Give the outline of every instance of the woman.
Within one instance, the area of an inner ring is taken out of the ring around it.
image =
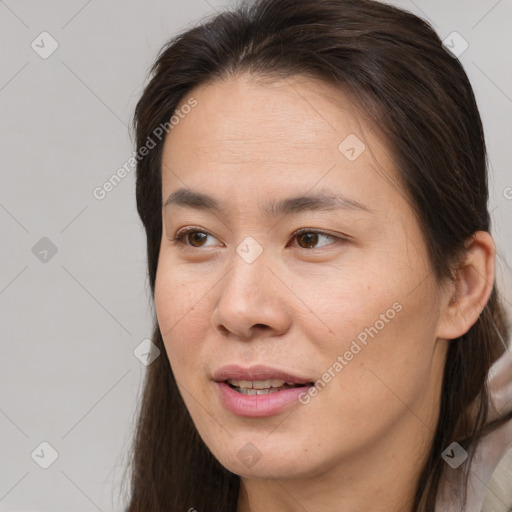
[[[258,512],[308,510],[432,511],[436,507],[462,511],[469,504],[457,501],[478,455],[475,450],[482,436],[510,424],[510,409],[491,410],[486,380],[490,367],[505,353],[508,335],[494,280],[495,245],[490,234],[485,141],[475,98],[463,68],[443,47],[436,33],[421,19],[391,6],[368,0],[261,0],[221,14],[174,39],[162,50],[136,109],[135,128],[140,157],[137,166],[137,207],[147,233],[148,273],[155,309],[154,344],[164,353],[149,366],[134,445],[132,493],[128,511],[167,510]]]

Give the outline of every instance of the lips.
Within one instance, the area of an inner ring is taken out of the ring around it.
[[[300,405],[300,398],[313,384],[313,379],[296,375],[288,371],[261,365],[245,368],[237,364],[231,364],[222,367],[213,373],[216,389],[222,405],[234,415],[249,418],[263,418],[282,413],[291,407],[296,407]],[[281,385],[274,389],[274,385]]]
[[[230,364],[222,367],[213,373],[213,379],[217,382],[223,382],[231,379],[241,381],[250,381],[281,380],[290,383],[301,385],[312,384],[314,379],[298,376],[286,371],[262,365],[257,365],[247,368],[245,368],[237,364]]]

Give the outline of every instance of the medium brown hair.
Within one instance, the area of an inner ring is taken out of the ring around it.
[[[158,126],[167,123],[177,108],[198,85],[246,73],[256,77],[285,77],[299,74],[328,82],[354,98],[360,112],[372,119],[390,148],[400,177],[425,238],[431,267],[438,280],[454,278],[455,265],[465,249],[464,243],[476,230],[490,231],[486,150],[481,120],[471,85],[460,62],[445,50],[435,31],[422,19],[398,8],[371,0],[258,0],[219,14],[171,39],[162,49],[151,71],[151,77],[136,107],[134,119],[137,146],[142,147]],[[179,392],[155,317],[152,341],[162,353],[147,369],[137,426],[133,441],[131,465],[131,495],[127,512],[168,511],[197,511],[235,512],[240,484],[239,477],[220,465],[200,437]],[[428,457],[422,469],[415,495],[414,511],[433,511],[443,465],[441,453],[454,439],[471,452],[469,443],[479,439],[486,421],[488,397],[486,375],[493,362],[504,352],[508,330],[495,286],[478,320],[467,333],[450,343],[444,372],[439,420]],[[162,229],[162,140],[137,164],[136,181],[137,209],[147,234],[148,276],[153,300]],[[469,415],[469,405],[475,405],[476,418]],[[505,417],[486,429],[495,428]]]

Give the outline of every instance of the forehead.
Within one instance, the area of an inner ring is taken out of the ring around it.
[[[347,95],[333,85],[307,77],[297,76],[275,80],[253,81],[248,75],[200,85],[183,98],[181,106],[193,97],[198,103],[167,135],[162,156],[162,173],[164,193],[185,186],[223,189],[228,193],[238,187],[250,192],[273,193],[277,186],[284,192],[293,188],[296,193],[305,192],[317,185],[337,188],[348,195],[355,195],[363,198],[377,185],[398,188],[398,179],[392,156],[378,133],[378,126],[372,124]]]
[[[271,153],[278,156],[290,149],[296,151],[301,148],[312,150],[319,148],[319,136],[325,141],[321,146],[334,145],[342,140],[344,132],[353,133],[361,131],[353,102],[331,85],[305,77],[297,76],[270,81],[254,81],[247,75],[200,85],[189,94],[197,100],[198,106],[167,136],[172,146],[172,135],[188,137],[195,134],[195,141],[202,146],[219,152],[226,150],[226,157],[237,156],[244,150],[250,149],[262,154]]]

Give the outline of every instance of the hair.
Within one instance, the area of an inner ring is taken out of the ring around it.
[[[400,180],[425,238],[429,260],[436,280],[455,279],[456,264],[465,251],[465,241],[478,230],[490,232],[490,215],[488,209],[487,159],[483,128],[473,91],[461,63],[445,49],[430,24],[409,12],[372,0],[256,0],[216,14],[171,39],[160,51],[135,110],[133,124],[138,148],[144,145],[158,126],[164,125],[192,91],[200,85],[246,74],[255,78],[305,76],[326,82],[353,98],[358,111],[374,121],[393,156]],[[163,354],[148,366],[130,454],[131,494],[127,512],[194,509],[236,512],[240,478],[222,466],[202,441],[179,392],[155,317],[152,341]],[[415,491],[414,510],[420,512],[433,511],[444,463],[440,453],[455,439],[468,450],[472,461],[474,441],[511,418],[510,414],[487,425],[489,392],[485,381],[490,366],[505,352],[509,329],[495,285],[479,318],[464,335],[450,342],[444,371],[438,424]],[[148,276],[153,301],[162,229],[162,150],[164,138],[136,165],[136,206],[146,232]]]

